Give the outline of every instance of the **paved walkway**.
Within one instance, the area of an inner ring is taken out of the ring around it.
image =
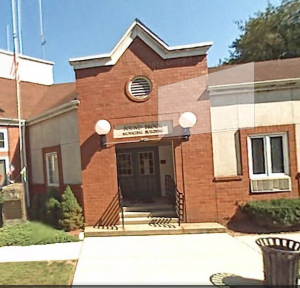
[[[74,285],[125,284],[131,285],[136,284],[151,284],[155,285],[162,284],[176,285],[185,284],[193,284],[212,285],[211,279],[216,282],[226,275],[231,282],[243,284],[260,283],[263,278],[263,266],[261,253],[244,243],[246,239],[235,238],[225,233],[210,234],[147,236],[141,236],[85,238],[73,283]],[[261,280],[258,282],[248,279]],[[232,273],[236,277],[229,277]]]
[[[45,245],[23,246],[8,246],[0,248],[0,262],[13,262],[36,261],[64,260],[69,260],[78,259],[79,257],[83,242],[81,241],[79,242],[65,243],[49,244]]]

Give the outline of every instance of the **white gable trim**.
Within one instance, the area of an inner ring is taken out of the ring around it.
[[[212,46],[213,42],[209,42],[199,43],[187,45],[173,46],[169,46],[165,43],[150,30],[145,26],[138,20],[135,20],[123,36],[110,53],[77,58],[73,58],[69,59],[70,64],[72,65],[75,70],[80,69],[96,67],[103,66],[110,66],[115,65],[122,55],[130,45],[136,37],[138,37],[154,50],[158,55],[164,59],[168,59],[201,55],[206,55],[208,50]]]

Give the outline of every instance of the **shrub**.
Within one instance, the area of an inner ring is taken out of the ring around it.
[[[3,204],[4,202],[4,197],[2,188],[0,186],[0,204]]]
[[[36,222],[27,222],[25,223],[19,224],[3,227],[5,228],[0,228],[0,247],[7,246],[25,246],[43,244],[49,244],[71,242],[77,242],[78,240],[77,238],[65,232],[60,230],[56,230],[44,224]]]
[[[292,226],[300,224],[300,198],[295,199],[277,199],[273,200],[251,201],[241,206],[242,210],[244,211],[261,225],[271,227],[285,227]]]
[[[32,220],[44,222],[45,220],[45,196],[41,194],[35,194],[32,200],[32,202],[30,210],[30,216]]]
[[[60,207],[60,218],[59,223],[61,228],[66,231],[69,231],[81,228],[83,228],[84,225],[84,221],[82,213],[82,209],[79,204],[70,187],[68,185],[62,196],[62,201]]]
[[[51,188],[47,193],[45,199],[45,218],[43,222],[56,228],[58,227],[59,221],[59,215],[60,207],[61,197],[58,192],[55,188]]]

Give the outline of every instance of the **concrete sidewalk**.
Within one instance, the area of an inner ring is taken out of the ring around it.
[[[191,284],[212,285],[211,279],[218,282],[225,275],[235,274],[234,280],[238,280],[240,284],[260,283],[263,278],[263,268],[262,255],[239,239],[233,237],[225,233],[209,234],[146,236],[85,238],[73,281],[74,285],[112,285],[126,284],[130,285],[139,284],[149,285],[166,284],[172,285]],[[255,282],[249,279],[260,280]]]
[[[251,235],[239,236],[235,236],[236,240],[237,239],[248,246],[249,247],[260,253],[261,252],[259,247],[255,242],[258,238],[271,237],[285,238],[296,241],[300,242],[300,234],[298,233],[281,233],[279,234],[275,234],[257,235]]]
[[[60,243],[43,245],[23,246],[6,246],[0,248],[0,263],[7,262],[14,262],[37,261],[64,260],[75,260],[79,258],[80,253],[83,243],[81,240],[80,242]]]

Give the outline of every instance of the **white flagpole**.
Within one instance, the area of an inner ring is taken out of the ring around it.
[[[40,34],[41,40],[42,54],[42,58],[45,59],[45,48],[44,46],[46,43],[45,37],[43,31],[43,24],[42,7],[42,0],[39,0],[39,10],[40,26]]]
[[[18,42],[17,25],[16,12],[16,5],[15,0],[12,0],[12,7],[13,27],[13,34],[14,54],[14,58],[15,64],[14,62],[15,67],[15,71],[14,71],[16,83],[17,104],[17,109],[19,125],[19,139],[20,155],[20,159],[21,165],[20,169],[23,169],[24,164],[23,161],[23,156],[22,131],[21,115],[20,98],[20,88],[18,67],[19,63]]]
[[[17,4],[18,10],[18,34],[20,53],[22,56],[23,52],[22,35],[21,19],[22,15],[21,14],[21,1],[23,0],[18,0]]]
[[[22,128],[23,121],[21,119],[21,114],[20,93],[20,85],[19,64],[18,35],[17,31],[16,4],[15,0],[11,0],[12,8],[13,30],[13,42],[14,48],[15,74],[16,85],[17,103],[18,122],[19,124],[19,141],[20,163],[20,168],[21,172],[25,168],[24,161],[23,137]],[[25,192],[23,196],[23,213],[22,218],[25,219],[27,214],[26,211],[26,195],[28,191],[27,192],[25,188]],[[21,177],[23,184],[24,182],[24,177]]]

